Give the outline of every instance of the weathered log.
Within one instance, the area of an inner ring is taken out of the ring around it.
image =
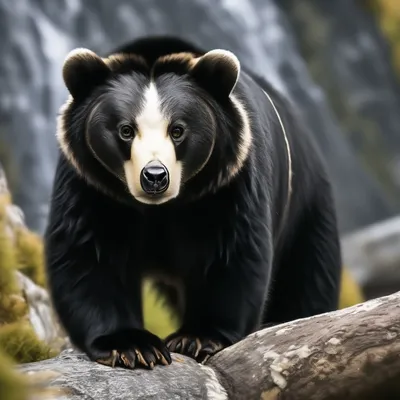
[[[374,224],[344,236],[341,241],[344,264],[349,268],[357,282],[365,289],[377,293],[380,287],[384,290],[380,295],[388,294],[392,292],[400,289],[400,216]]]
[[[222,400],[226,399],[267,400],[378,400],[400,398],[400,292],[379,298],[348,308],[267,328],[250,335],[240,342],[222,351],[209,359],[205,366],[185,357],[173,353],[173,363],[168,366],[157,366],[151,371],[142,369],[132,370],[107,367],[90,361],[81,353],[66,351],[52,359],[20,366],[19,370],[26,374],[34,381],[35,373],[46,371],[55,375],[49,375],[47,387],[60,390],[55,392],[53,399],[76,400],[85,398],[98,400],[135,399],[205,399]]]

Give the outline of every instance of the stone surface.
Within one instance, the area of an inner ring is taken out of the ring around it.
[[[130,370],[119,368],[114,369],[89,361],[87,357],[80,352],[66,350],[55,358],[35,363],[25,364],[18,368],[25,373],[49,372],[52,376],[48,384],[59,391],[59,395],[54,395],[54,400],[81,400],[85,399],[108,400],[182,400],[186,399],[201,400],[228,400],[225,390],[220,385],[211,368],[197,364],[193,359],[177,355],[173,355],[173,364],[166,367],[155,368],[151,371],[142,369]]]
[[[29,320],[38,338],[55,348],[64,347],[68,340],[64,337],[60,326],[57,321],[51,305],[49,296],[47,291],[33,282],[30,278],[17,271],[17,276],[18,282],[22,290],[24,296],[29,306]]]
[[[74,47],[83,46],[104,53],[128,40],[142,35],[167,33],[187,36],[206,48],[221,47],[230,49],[237,53],[242,62],[272,81],[294,100],[306,122],[323,148],[334,183],[341,231],[345,232],[389,216],[399,209],[399,198],[394,206],[389,194],[381,191],[376,176],[369,175],[353,153],[347,133],[341,126],[320,85],[315,82],[299,50],[297,36],[301,36],[291,21],[290,14],[283,10],[272,0],[195,0],[188,2],[177,0],[138,0],[134,2],[127,0],[52,0],[18,1],[0,0],[0,49],[2,56],[0,62],[0,157],[5,163],[16,203],[24,209],[28,226],[40,232],[44,231],[57,153],[55,134],[56,115],[67,94],[61,79],[61,69],[65,54]],[[341,32],[339,24],[334,34],[341,38],[340,43],[341,52],[335,53],[337,47],[327,47],[326,61],[349,52],[355,59],[364,53],[363,64],[372,69],[382,67],[381,53],[375,50],[365,53],[352,38],[352,30]],[[394,95],[374,103],[374,113],[381,116],[375,121],[383,130],[389,110],[399,110]],[[359,99],[357,94],[371,89],[371,83],[361,79],[359,85],[337,85],[342,97]],[[384,75],[388,78],[381,81],[379,94],[386,93],[393,84],[390,68],[386,68]],[[354,11],[349,22],[356,23],[361,16]],[[321,7],[307,1],[319,16]],[[337,12],[331,20],[342,21],[342,14]],[[354,64],[342,64],[344,68],[356,68],[356,75],[358,66]],[[318,25],[321,20],[309,20],[308,25]],[[382,146],[382,155],[386,154],[387,146]],[[375,172],[381,165],[372,164]],[[323,1],[325,9],[329,2]],[[327,17],[320,22],[330,21]]]

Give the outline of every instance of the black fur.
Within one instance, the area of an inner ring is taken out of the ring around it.
[[[253,139],[249,155],[241,171],[229,184],[219,187],[217,177],[237,155],[241,121],[232,115],[231,103],[218,98],[208,99],[217,120],[218,134],[212,156],[206,166],[183,186],[179,197],[159,206],[143,205],[131,199],[118,169],[120,158],[126,158],[125,150],[118,148],[113,140],[101,150],[111,171],[105,169],[93,156],[84,143],[81,126],[90,101],[105,88],[99,87],[85,104],[71,105],[64,116],[71,151],[81,162],[84,173],[93,176],[89,182],[71,166],[64,154],[60,155],[55,177],[50,216],[45,237],[48,280],[55,308],[73,343],[86,352],[94,360],[109,360],[112,351],[117,350],[116,363],[128,367],[172,362],[168,350],[184,353],[200,361],[224,347],[233,344],[259,328],[261,323],[279,323],[337,309],[341,271],[341,259],[335,212],[329,179],[320,153],[288,103],[266,82],[243,68],[234,94],[244,102],[251,120]],[[143,330],[140,286],[143,276],[166,277],[180,289],[176,293],[160,279],[160,287],[180,313],[182,327],[164,341]],[[151,67],[159,56],[181,51],[201,54],[205,52],[176,38],[136,41],[116,51],[140,53]],[[292,154],[293,188],[289,211],[285,219],[283,213],[288,196],[288,158],[283,133],[274,110],[261,88],[273,98],[285,125]],[[181,97],[186,95],[177,78],[176,87]],[[100,188],[90,184],[97,180],[101,183]],[[173,102],[165,107],[175,108]],[[135,355],[136,348],[143,357]],[[109,197],[102,188],[108,188]],[[186,157],[183,149],[180,158]]]

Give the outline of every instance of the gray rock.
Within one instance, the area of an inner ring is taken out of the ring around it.
[[[400,137],[399,133],[400,119],[400,86],[392,68],[390,49],[377,26],[373,15],[361,6],[362,2],[343,0],[305,0],[300,2],[295,0],[283,0],[283,5],[296,35],[300,50],[306,62],[311,75],[326,93],[328,103],[340,124],[346,139],[357,154],[362,163],[378,184],[374,183],[376,191],[382,192],[396,211],[400,212]],[[375,210],[373,216],[363,216],[371,223],[376,217],[383,218],[378,215],[381,204],[379,198],[371,198],[371,203]],[[342,187],[349,198],[359,189],[359,184],[352,187]]]
[[[168,366],[157,366],[151,371],[143,369],[130,370],[105,366],[92,362],[82,353],[71,350],[65,350],[57,357],[40,362],[23,364],[18,369],[24,373],[29,373],[35,382],[35,377],[30,374],[39,373],[49,373],[49,378],[45,386],[56,388],[56,395],[51,399],[58,400],[151,400],[182,400],[186,399],[217,400],[227,400],[228,398],[224,389],[219,382],[213,369],[199,364],[190,358],[173,354],[173,363]]]
[[[0,0],[0,49],[2,56],[0,60],[0,157],[5,159],[7,172],[16,203],[22,207],[29,227],[41,233],[45,227],[57,153],[55,137],[55,117],[67,94],[61,78],[61,69],[65,54],[74,47],[83,46],[104,53],[128,40],[142,35],[163,33],[185,35],[206,47],[223,47],[233,50],[245,64],[272,81],[296,103],[305,121],[323,148],[333,180],[341,231],[345,232],[392,215],[396,210],[390,203],[389,194],[382,192],[375,177],[368,173],[354,154],[350,144],[319,85],[315,83],[299,50],[296,35],[286,13],[281,10],[273,0],[253,0],[233,1],[195,0],[188,2],[176,0],[138,0],[134,2],[127,0],[88,0],[18,1]],[[394,99],[389,100],[375,109],[385,120],[389,102],[392,110],[398,109]],[[372,50],[365,58],[365,64],[376,65],[376,53]],[[357,56],[361,53],[355,41],[349,41],[349,51]],[[384,91],[392,81],[382,81]],[[342,14],[336,14],[336,19],[342,19]],[[369,88],[365,81],[361,87]],[[359,17],[353,13],[354,21]]]

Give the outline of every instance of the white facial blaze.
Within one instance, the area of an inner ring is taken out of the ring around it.
[[[177,161],[174,145],[168,133],[168,128],[169,122],[166,116],[162,114],[158,93],[155,84],[151,82],[144,95],[144,103],[141,114],[137,116],[136,121],[138,132],[132,143],[131,152],[131,159],[124,164],[124,168],[127,182],[129,189],[133,196],[143,203],[152,204],[160,204],[178,195],[180,187],[182,168],[181,162]],[[140,175],[142,170],[149,162],[155,160],[159,161],[167,168],[169,175],[169,187],[163,194],[153,197],[151,197],[144,192],[140,183]]]

